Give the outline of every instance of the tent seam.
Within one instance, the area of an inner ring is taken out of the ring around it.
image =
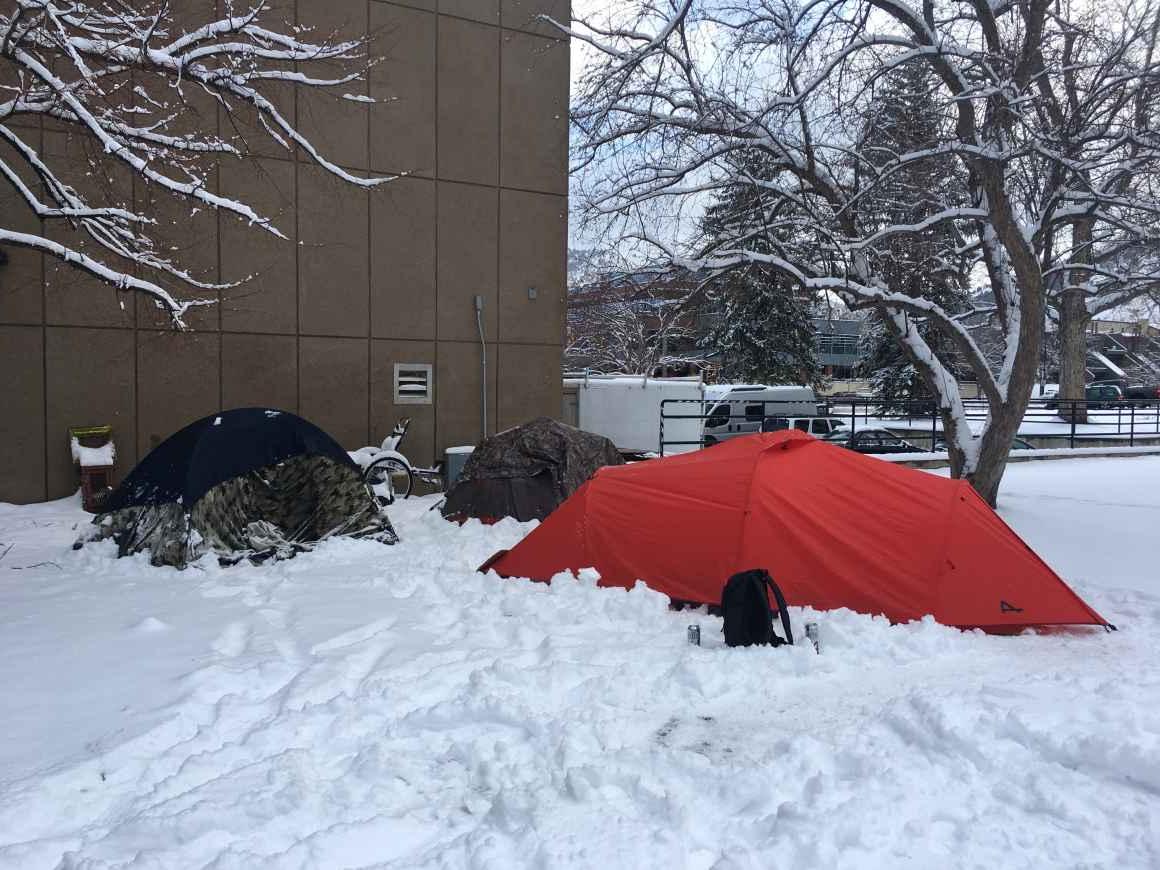
[[[794,441],[803,440],[802,446],[808,446],[807,440],[789,435],[776,434],[769,437],[769,442],[760,450],[756,452],[750,472],[750,477],[746,492],[746,496],[741,526],[730,572],[730,577],[735,571],[747,569],[739,567],[741,555],[749,528],[752,515],[752,499],[758,480],[757,469],[761,462],[766,459],[768,454],[779,447],[783,448]],[[722,589],[725,581],[729,578],[723,578]],[[816,440],[806,436],[811,441]],[[765,566],[750,566],[754,567],[767,567]],[[774,576],[771,569],[770,575]]]
[[[952,488],[944,533],[939,552],[935,556],[935,560],[939,563],[933,572],[932,585],[935,600],[929,610],[932,615],[936,613],[941,605],[943,584],[946,580],[951,564],[949,556],[951,539],[956,526],[956,519],[959,507],[963,500],[961,497],[964,486],[971,486],[966,481],[960,479],[957,487]]]

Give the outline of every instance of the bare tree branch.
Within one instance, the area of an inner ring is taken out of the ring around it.
[[[231,118],[241,110],[253,114],[264,131],[282,148],[299,148],[322,169],[353,185],[369,189],[392,179],[388,177],[358,177],[325,157],[261,89],[271,82],[302,88],[340,89],[363,78],[368,64],[366,39],[309,41],[309,33],[264,26],[270,11],[265,0],[238,10],[227,0],[223,16],[181,28],[168,0],[131,5],[115,0],[81,3],[64,0],[16,0],[13,10],[0,12],[0,139],[9,149],[0,153],[0,174],[46,229],[43,236],[0,227],[0,242],[33,248],[77,266],[120,289],[148,294],[180,327],[188,307],[210,303],[211,299],[185,299],[176,291],[135,273],[157,274],[193,288],[220,290],[235,285],[200,282],[165,254],[152,233],[157,223],[140,209],[99,202],[95,193],[80,191],[66,181],[67,161],[47,157],[16,121],[46,117],[95,145],[93,169],[108,177],[118,165],[165,194],[233,214],[279,238],[286,238],[271,220],[239,198],[211,189],[212,159],[246,157],[250,149],[222,139],[202,126],[185,95],[186,88],[207,96]],[[83,233],[104,253],[128,262],[127,268],[51,240],[50,229],[58,224]],[[352,66],[338,75],[314,76],[307,67],[316,62]],[[339,98],[367,102],[369,97],[342,93]]]
[[[567,31],[605,54],[586,76],[573,112],[577,136],[573,165],[583,168],[588,214],[623,223],[625,237],[646,242],[683,269],[725,271],[755,263],[779,271],[802,289],[839,294],[852,307],[874,307],[938,397],[955,473],[967,477],[993,502],[1009,447],[1030,398],[1049,300],[1065,288],[1079,288],[1090,312],[1156,289],[1160,278],[1160,69],[1153,58],[1160,7],[1154,0],[1113,0],[1113,7],[1070,7],[1047,0],[1013,0],[1009,3],[889,0],[761,0],[634,0],[624,5],[622,27],[574,22]],[[862,150],[859,131],[883,76],[918,68],[930,76],[941,121],[917,148]],[[747,182],[764,203],[765,221],[732,237],[663,239],[658,231],[636,228],[638,209],[708,198]],[[907,239],[927,245],[952,241],[930,259],[963,274],[986,275],[990,299],[965,311],[950,310],[888,283],[891,247]],[[953,369],[973,371],[991,410],[981,432],[968,426]],[[907,189],[899,180],[951,160],[965,181],[961,188]],[[915,322],[931,326],[958,358],[954,367],[938,356]],[[971,332],[982,325],[998,326],[997,344],[984,349]],[[760,154],[761,174],[740,173],[747,154]],[[886,195],[895,198],[888,211],[909,216],[898,221],[880,207]]]

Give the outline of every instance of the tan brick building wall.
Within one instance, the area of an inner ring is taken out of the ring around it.
[[[404,449],[415,463],[428,463],[448,445],[475,442],[480,434],[481,366],[473,297],[483,295],[488,357],[489,430],[506,427],[538,414],[560,414],[560,363],[565,301],[568,46],[534,21],[537,11],[567,17],[567,0],[284,0],[285,14],[338,33],[370,32],[386,61],[374,69],[366,87],[383,105],[344,102],[316,92],[276,93],[306,135],[332,160],[363,173],[409,172],[408,177],[366,193],[258,137],[260,161],[222,163],[216,172],[218,191],[249,200],[291,238],[286,243],[223,215],[162,199],[159,212],[184,264],[213,281],[257,276],[191,316],[191,332],[170,332],[151,304],[126,296],[40,254],[11,249],[0,283],[0,501],[25,502],[68,495],[77,485],[67,446],[67,426],[110,423],[115,429],[119,476],[160,441],[186,423],[226,406],[268,405],[298,412],[327,430],[349,449],[380,441],[400,415],[414,418]],[[431,364],[434,376],[432,405],[395,405],[394,363]],[[50,154],[80,155],[83,143],[46,124],[24,131]],[[77,184],[106,184],[131,193],[138,206],[151,192],[128,178],[94,179],[78,158]],[[245,119],[232,120],[203,105],[203,123],[218,124],[221,135],[245,135]],[[13,189],[0,185],[0,211],[38,229],[15,202]]]

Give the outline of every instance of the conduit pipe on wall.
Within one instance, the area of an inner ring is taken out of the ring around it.
[[[487,356],[483,322],[483,314],[484,296],[477,294],[474,298],[474,303],[481,348],[481,440],[487,437]]]

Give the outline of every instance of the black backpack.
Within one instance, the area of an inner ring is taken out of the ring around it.
[[[752,569],[735,574],[729,578],[723,590],[721,602],[725,643],[729,646],[773,645],[794,644],[786,603],[781,591],[765,569]],[[778,636],[773,627],[774,612],[769,601],[767,590],[772,590],[785,634],[785,640]]]

